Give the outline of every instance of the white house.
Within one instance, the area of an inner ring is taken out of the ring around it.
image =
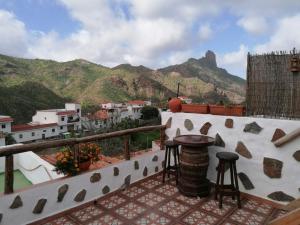
[[[0,146],[5,146],[5,136],[3,132],[0,132]]]
[[[70,103],[66,103],[65,105],[65,109],[57,109],[41,110],[37,111],[35,115],[31,118],[33,123],[46,124],[51,124],[56,123],[61,131],[65,131],[80,130],[81,128],[81,108],[80,104]]]
[[[13,120],[10,116],[6,116],[0,115],[0,132],[5,133],[11,133],[11,124],[13,121]]]
[[[192,99],[186,96],[179,96],[178,98],[183,101],[187,104],[191,104],[192,103]]]

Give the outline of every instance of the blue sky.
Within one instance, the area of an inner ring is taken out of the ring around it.
[[[256,53],[261,53],[279,50],[290,50],[294,47],[300,49],[300,29],[296,29],[300,24],[300,0],[254,0],[250,1],[230,0],[225,1],[215,0],[76,0],[0,0],[0,53],[19,57],[52,59],[60,61],[66,61],[78,58],[83,58],[99,64],[114,66],[121,63],[141,64],[153,68],[159,68],[172,64],[181,63],[191,57],[198,58],[202,57],[208,49],[212,50],[216,53],[218,65],[226,69],[233,74],[245,77],[247,52]]]

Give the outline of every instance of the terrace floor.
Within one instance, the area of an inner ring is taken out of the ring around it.
[[[37,225],[45,224],[48,225],[76,225],[80,224],[91,225],[135,225],[133,224],[142,225],[160,225],[191,225],[208,225],[212,224],[217,225],[239,225],[243,224],[256,225],[266,224],[273,219],[285,214],[287,212],[275,207],[276,205],[265,200],[250,196],[242,196],[242,209],[238,209],[236,202],[229,197],[225,197],[223,204],[223,209],[218,209],[218,202],[213,199],[213,193],[210,197],[204,198],[189,198],[181,195],[176,187],[174,178],[169,179],[165,184],[162,184],[162,174],[160,173],[142,180],[131,185],[128,189],[111,193],[99,199],[95,204],[91,202],[76,208],[32,224]]]

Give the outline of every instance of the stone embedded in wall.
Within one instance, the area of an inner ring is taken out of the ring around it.
[[[298,162],[300,162],[300,150],[299,150],[297,151],[293,154],[293,156]]]
[[[114,172],[114,176],[118,176],[119,174],[119,168],[117,167],[115,167],[113,168]]]
[[[127,175],[129,176],[126,176],[124,180],[124,184],[127,186],[129,186],[131,182],[131,175]]]
[[[84,199],[86,195],[86,190],[84,189],[82,190],[75,196],[74,201],[78,202],[82,202]]]
[[[11,205],[10,208],[11,209],[15,209],[23,206],[23,203],[21,198],[18,194],[14,199],[14,200]]]
[[[102,193],[105,194],[109,193],[110,191],[109,185],[108,187],[107,185],[102,189]]]
[[[164,159],[161,163],[162,168],[164,168],[165,162],[165,161]]]
[[[62,202],[64,197],[67,192],[69,187],[68,184],[65,184],[61,186],[58,190],[57,202]]]
[[[277,128],[275,131],[271,140],[271,142],[274,142],[282,137],[286,135],[286,133],[281,129]]]
[[[0,223],[1,223],[3,215],[4,214],[0,213]]]
[[[93,173],[93,174],[90,178],[90,182],[93,183],[99,182],[101,179],[101,174],[99,173]]]
[[[271,158],[265,157],[264,156],[263,165],[264,172],[268,177],[273,178],[281,178],[281,173],[283,165],[283,162],[279,160]]]
[[[158,156],[156,154],[152,159],[153,162],[157,162],[158,160]]]
[[[295,200],[295,198],[281,191],[276,191],[278,192],[274,192],[268,195],[267,197],[271,198],[273,200],[278,201],[289,202]]]
[[[47,199],[39,199],[39,200],[33,210],[32,213],[37,214],[43,213],[42,212],[47,201]]]
[[[181,135],[181,133],[180,128],[177,128],[176,133],[176,137]]]
[[[208,134],[208,131],[212,125],[210,122],[207,122],[201,127],[200,132],[201,134],[206,135]]]
[[[172,117],[171,117],[167,120],[166,125],[167,130],[169,128],[171,128],[172,124]]]
[[[225,127],[229,128],[233,128],[233,122],[234,124],[233,119],[226,119],[225,123]]]
[[[215,140],[214,145],[216,146],[225,147],[225,143],[219,134],[217,133],[215,137]]]
[[[248,176],[244,173],[242,172],[241,172],[237,174],[239,175],[238,176],[241,181],[243,185],[246,190],[250,190],[255,188]]]
[[[134,168],[135,170],[139,170],[139,162],[138,161],[134,161]]]
[[[189,131],[193,130],[194,127],[192,121],[190,119],[186,119],[184,122],[184,124],[185,128]]]
[[[148,174],[148,168],[146,166],[143,171],[143,175],[145,178]]]
[[[159,171],[159,167],[157,165],[155,168],[155,172],[158,172]]]
[[[255,134],[259,134],[263,128],[262,128],[255,122],[251,122],[253,123],[246,124],[244,130],[242,131],[251,133]]]
[[[252,154],[251,153],[244,144],[243,142],[239,141],[237,144],[235,151],[244,157],[250,159],[252,158]]]

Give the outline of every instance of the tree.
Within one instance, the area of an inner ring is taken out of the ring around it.
[[[159,114],[159,112],[157,108],[152,106],[145,106],[141,109],[142,119],[147,120],[155,118],[158,118]]]
[[[6,134],[5,135],[5,144],[8,145],[16,144],[17,143],[13,136],[11,136],[13,135],[8,133]]]

